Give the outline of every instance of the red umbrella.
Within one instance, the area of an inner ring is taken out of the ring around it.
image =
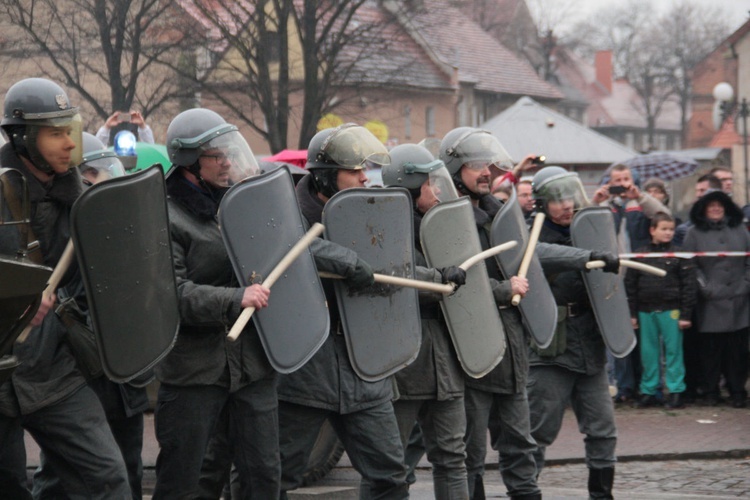
[[[307,160],[307,150],[287,150],[289,149],[281,151],[275,155],[263,158],[264,161],[275,162],[282,162],[292,164],[304,168]]]

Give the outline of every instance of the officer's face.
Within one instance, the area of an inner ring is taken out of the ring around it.
[[[491,190],[491,174],[489,168],[490,163],[481,163],[473,162],[471,163],[464,164],[460,170],[461,180],[467,188],[475,194],[482,195],[490,194]]]
[[[62,127],[40,127],[38,132],[37,141],[37,148],[39,152],[56,173],[60,174],[65,172],[70,168],[71,158],[71,154],[76,145],[72,138],[72,127],[68,126]]]
[[[337,176],[337,186],[339,191],[341,191],[350,188],[354,188],[365,187],[368,179],[364,170],[355,170],[339,169]]]
[[[516,187],[518,201],[521,207],[524,212],[531,212],[534,208],[534,199],[532,193],[532,187],[530,183],[526,182],[518,183]]]
[[[225,153],[218,149],[212,149],[204,152],[199,158],[200,170],[200,174],[204,181],[216,187],[228,187],[230,182],[230,177],[231,159]]]
[[[565,199],[558,201],[550,201],[547,205],[547,215],[552,222],[564,227],[570,226],[574,213],[575,201],[571,198],[569,199]]]
[[[439,199],[437,197],[440,193],[438,186],[431,186],[429,181],[425,181],[420,188],[420,195],[416,202],[417,209],[421,214],[425,214],[428,210],[439,203]]]

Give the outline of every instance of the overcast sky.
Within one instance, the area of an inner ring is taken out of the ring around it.
[[[699,4],[704,4],[708,6],[714,6],[728,13],[733,31],[743,24],[748,18],[748,11],[750,11],[750,0],[692,0],[692,3]],[[574,2],[576,7],[572,10],[578,14],[570,17],[586,18],[591,13],[606,6],[613,6],[626,2],[623,0],[527,0],[527,4],[534,12],[534,5],[539,2],[546,3],[553,3],[557,2],[568,3]],[[664,10],[670,6],[674,2],[683,0],[649,0],[655,10]]]

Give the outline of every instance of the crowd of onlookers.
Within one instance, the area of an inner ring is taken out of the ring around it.
[[[609,370],[614,403],[646,407],[663,405],[669,408],[681,408],[688,404],[718,405],[726,402],[736,408],[745,408],[747,403],[748,353],[748,327],[750,323],[750,269],[746,256],[682,258],[663,256],[641,258],[642,262],[667,270],[667,276],[663,278],[636,271],[625,272],[625,284],[631,312],[631,320],[638,337],[638,346],[628,356],[619,359],[609,355]],[[626,166],[619,165],[610,169],[609,176],[593,195],[591,203],[611,207],[620,251],[642,253],[750,251],[748,224],[750,205],[739,206],[732,200],[733,172],[725,167],[716,167],[696,179],[694,200],[685,221],[675,217],[669,208],[670,196],[668,184],[657,177],[641,183]],[[517,198],[529,222],[535,210],[530,177],[522,177],[516,187]],[[507,199],[510,195],[509,187],[497,178],[492,191],[498,198]]]

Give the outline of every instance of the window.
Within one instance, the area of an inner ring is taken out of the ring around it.
[[[434,137],[436,133],[435,114],[435,110],[433,106],[428,106],[425,110],[425,137]]]
[[[411,130],[411,113],[412,109],[410,105],[404,105],[404,132],[406,140],[410,140],[412,135]]]

